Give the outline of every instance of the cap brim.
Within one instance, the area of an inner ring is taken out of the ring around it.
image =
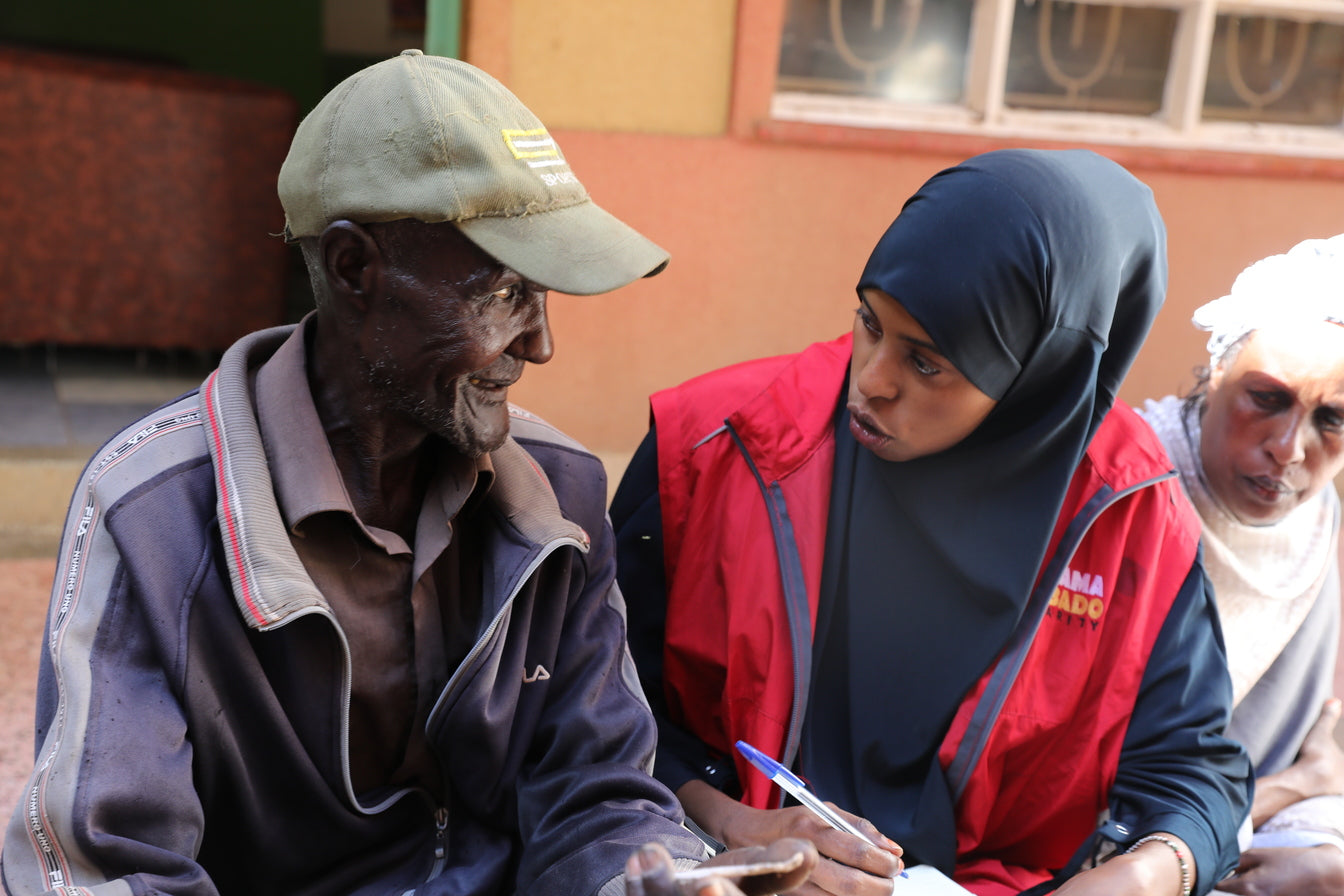
[[[580,295],[605,293],[661,271],[669,263],[669,253],[591,201],[559,209],[515,217],[479,217],[454,223],[476,245],[526,278],[557,292]]]

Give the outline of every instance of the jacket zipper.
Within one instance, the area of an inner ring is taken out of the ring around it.
[[[479,657],[499,626],[504,614],[511,606],[520,591],[536,570],[550,555],[563,546],[574,546],[586,552],[586,547],[580,540],[567,536],[562,536],[545,544],[537,556],[532,559],[518,577],[501,606],[468,654],[456,669],[443,689],[431,710],[426,722],[426,727],[432,727],[447,697],[466,671]]]
[[[517,578],[500,608],[469,653],[458,666],[436,701],[426,722],[426,727],[431,728],[446,698],[465,671],[479,657],[499,626],[502,618],[526,583],[544,560],[562,546],[571,545],[584,551],[585,547],[579,540],[568,537],[561,537],[545,544],[542,549]],[[446,807],[440,806],[434,811],[434,861],[428,874],[423,883],[428,883],[438,877],[444,870],[446,863],[447,831],[449,812]],[[402,896],[412,896],[417,891],[413,889],[405,892]]]
[[[991,681],[976,706],[956,752],[946,771],[949,785],[954,801],[959,799],[997,721],[1000,710],[1014,684],[1043,619],[1049,596],[1054,590],[1065,566],[1070,561],[1097,520],[1110,508],[1128,496],[1178,476],[1172,470],[1114,491],[1105,485],[1089,499],[1070,522],[1054,554],[1045,558],[1042,572],[1030,595],[1022,617],[990,671]]]
[[[440,806],[435,810],[434,817],[435,834],[434,839],[434,862],[427,880],[433,880],[442,873],[446,862],[446,850],[448,811],[446,807]]]
[[[433,818],[435,830],[434,839],[434,861],[424,883],[430,882],[441,874],[446,863],[446,848],[448,813],[447,808],[440,806],[434,811]],[[418,888],[413,888],[403,892],[400,896],[414,896]]]
[[[791,766],[798,752],[805,709],[809,699],[812,646],[811,612],[797,541],[783,489],[778,479],[767,483],[745,443],[733,427],[726,423],[721,431],[726,431],[733,440],[755,478],[768,514],[779,566],[780,580],[790,635],[793,695],[780,761],[787,767]],[[780,790],[777,806],[783,807],[786,794]]]

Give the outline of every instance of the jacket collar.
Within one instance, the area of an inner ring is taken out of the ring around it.
[[[308,575],[293,548],[277,502],[250,389],[250,373],[282,344],[295,327],[285,326],[256,332],[242,338],[224,354],[218,369],[207,380],[202,391],[206,434],[215,477],[219,526],[235,598],[244,617],[252,627],[263,630],[279,626],[302,615],[317,612],[330,615],[330,607]],[[567,538],[586,548],[589,539],[580,527],[563,517],[544,472],[511,437],[491,457],[496,476],[487,501],[531,549]]]
[[[832,341],[813,344],[792,358],[767,385],[764,389],[749,399],[726,420],[755,460],[762,475],[768,481],[785,478],[815,453],[831,436],[832,422],[848,372],[853,335],[847,334]]]

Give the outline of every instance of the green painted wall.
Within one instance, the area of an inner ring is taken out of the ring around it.
[[[46,2],[0,2],[0,40],[56,48],[93,51],[180,64],[194,70],[225,75],[282,88],[293,95],[304,113],[320,98],[327,86],[322,44],[321,0],[230,0],[226,2],[193,2],[181,0],[53,0]]]

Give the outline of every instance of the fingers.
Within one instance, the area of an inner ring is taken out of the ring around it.
[[[908,883],[895,876],[876,875],[860,871],[850,866],[822,857],[812,876],[812,881],[821,890],[828,894],[847,894],[847,896],[892,896],[901,892],[900,885]]]
[[[855,817],[855,822],[859,828],[863,830],[868,840],[880,850],[885,852],[897,860],[892,870],[892,874],[898,874],[904,870],[903,855],[903,848],[893,840],[883,834],[869,820]],[[885,875],[886,871],[878,869],[876,873]]]
[[[903,851],[900,846],[880,833],[872,823],[865,819],[842,810],[837,810],[866,835],[862,838],[834,829],[822,822],[811,836],[821,854],[848,867],[882,878],[892,879],[904,869],[901,859]]]
[[[644,845],[626,861],[626,896],[741,896],[740,892],[726,879],[709,877],[688,881],[678,881],[671,855],[660,843],[650,843]]]
[[[1237,875],[1244,875],[1258,867],[1264,860],[1264,855],[1261,850],[1253,849],[1249,849],[1242,853],[1236,871]]]
[[[1270,893],[1278,892],[1291,893],[1292,890],[1278,890],[1274,888],[1272,868],[1269,873],[1269,880],[1265,879],[1264,865],[1267,857],[1262,850],[1250,849],[1242,854],[1235,874],[1217,883],[1216,893],[1226,893],[1232,896],[1263,896]]]
[[[895,856],[899,857],[903,855],[903,849],[894,841],[887,837],[872,824],[869,820],[830,804],[832,808],[860,829],[871,843]]]
[[[809,841],[784,839],[767,845],[736,848],[719,854],[694,869],[676,871],[671,879],[687,893],[694,893],[698,896],[717,896],[721,894],[771,894],[788,892],[807,881],[818,860],[816,848]],[[638,894],[628,888],[628,896],[650,896],[649,881],[657,875],[646,869],[639,876],[647,892]],[[647,860],[643,855],[631,859],[636,865]],[[653,864],[658,857],[652,853],[647,856],[648,864]]]
[[[902,872],[901,847],[882,835],[869,821],[846,812],[842,814],[867,836],[857,836],[833,828],[806,807],[795,806],[777,810],[756,810],[743,817],[751,823],[736,827],[732,833],[735,854],[753,844],[764,848],[784,838],[799,839],[814,844],[816,853],[830,861],[819,862],[810,879],[817,890],[831,893],[890,894],[892,879]],[[813,892],[813,886],[805,883],[801,892]],[[756,885],[753,881],[743,879],[744,888]]]
[[[845,867],[883,878],[892,878],[899,874],[904,867],[900,857],[871,843],[843,832],[829,830],[818,833],[814,840],[818,850],[823,856]]]
[[[763,851],[762,860],[769,862],[788,862],[792,864],[795,858],[801,856],[801,860],[793,870],[783,873],[746,877],[739,879],[739,886],[746,896],[761,896],[765,894],[784,893],[797,888],[810,879],[819,861],[819,855],[814,845],[805,839],[787,838],[776,841],[765,847],[755,847]]]
[[[672,857],[665,847],[657,843],[650,843],[644,845],[627,859],[625,871],[627,896],[675,896],[676,888],[673,879],[674,867]]]

